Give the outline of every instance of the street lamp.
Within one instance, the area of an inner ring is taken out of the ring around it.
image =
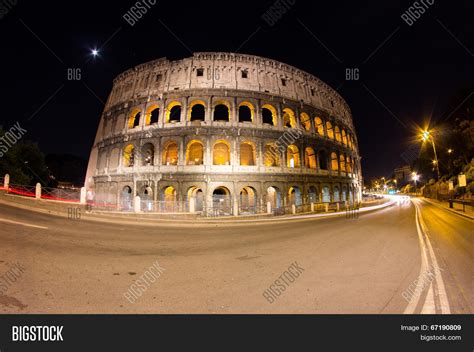
[[[440,175],[439,166],[436,149],[433,137],[429,131],[423,131],[422,134],[422,140],[423,142],[427,141],[431,141],[432,146],[433,148],[435,160],[433,161],[433,165],[435,165],[437,172],[438,180],[440,179]]]
[[[415,172],[413,172],[412,175],[412,180],[414,181],[415,189],[416,190],[417,181],[419,180],[420,176]]]

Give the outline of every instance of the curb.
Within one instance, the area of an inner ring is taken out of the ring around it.
[[[422,198],[422,200],[428,203],[441,209],[452,213],[465,218],[472,220],[474,220],[474,216],[466,215],[468,214],[459,213],[458,211],[447,208],[440,205],[436,203],[431,200],[426,198]]]

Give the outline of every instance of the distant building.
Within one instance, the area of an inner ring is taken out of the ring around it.
[[[394,172],[395,178],[399,184],[401,184],[406,183],[411,181],[411,177],[412,171],[411,167],[408,165],[406,165],[395,169]]]

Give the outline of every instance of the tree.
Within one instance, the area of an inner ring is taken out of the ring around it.
[[[8,149],[0,159],[0,175],[2,176],[6,174],[10,174],[10,182],[13,184],[30,185],[34,185],[39,182],[44,186],[50,185],[51,180],[49,176],[49,172],[45,164],[44,156],[37,144],[30,141],[20,141],[8,148]],[[0,127],[0,135],[4,136],[4,131]]]

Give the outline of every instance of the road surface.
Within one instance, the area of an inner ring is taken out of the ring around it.
[[[0,313],[375,313],[473,313],[474,242],[473,221],[415,199],[373,212],[363,213],[355,219],[340,217],[285,221],[276,223],[225,225],[197,225],[183,227],[126,225],[78,220],[32,212],[0,204],[0,276],[5,276],[17,262],[23,269],[0,295]],[[160,274],[147,281],[144,289],[130,299],[130,287],[157,261],[162,269]],[[289,267],[299,268],[296,275],[284,276]],[[276,279],[284,289],[276,290]]]

